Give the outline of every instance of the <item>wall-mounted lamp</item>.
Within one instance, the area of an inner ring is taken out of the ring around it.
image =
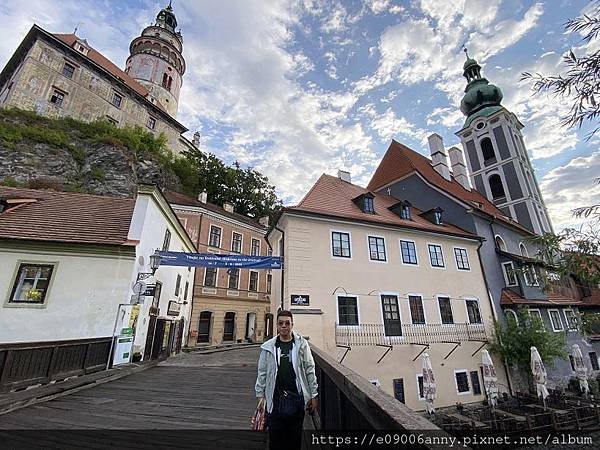
[[[158,268],[159,268],[161,260],[161,257],[159,253],[159,249],[156,249],[154,253],[149,257],[150,261],[151,271],[152,269],[152,274],[153,276]]]

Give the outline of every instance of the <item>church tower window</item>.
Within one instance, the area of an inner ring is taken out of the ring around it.
[[[491,193],[493,200],[496,200],[507,197],[506,196],[504,189],[501,178],[498,174],[493,174],[488,180]]]
[[[482,139],[480,143],[484,162],[486,165],[496,163],[496,157],[491,139],[487,137]]]

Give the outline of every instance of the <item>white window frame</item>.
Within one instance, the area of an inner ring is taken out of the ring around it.
[[[50,294],[55,280],[57,276],[57,272],[59,267],[59,261],[33,260],[16,260],[14,272],[7,290],[7,295],[3,306],[13,308],[27,308],[42,309],[46,308],[50,300]],[[19,278],[20,268],[22,264],[33,265],[42,265],[53,266],[52,272],[46,290],[46,294],[43,303],[15,302],[12,301],[13,290]]]
[[[250,248],[250,254],[253,256],[260,256],[261,254],[261,240],[253,237],[251,237]],[[252,255],[252,251],[253,247],[252,245],[253,241],[257,241],[258,243],[258,254],[256,255]]]
[[[546,327],[546,325],[543,319],[541,312],[541,310],[537,308],[528,308],[529,313],[531,317],[536,314],[538,315],[535,317],[539,317],[540,320],[545,329]]]
[[[416,387],[417,397],[418,401],[424,401],[426,400],[425,396],[421,396],[419,390],[419,378],[423,378],[422,372],[415,375],[416,383]],[[424,390],[424,379],[423,381],[423,392]]]
[[[336,320],[337,326],[341,327],[356,328],[360,328],[362,323],[360,309],[360,299],[358,295],[341,293],[337,293],[336,296]],[[339,297],[349,297],[356,298],[357,309],[358,323],[357,325],[341,325],[339,317]]]
[[[329,244],[330,242],[329,251],[332,259],[336,260],[340,260],[353,261],[353,255],[352,236],[351,232],[345,230],[337,229],[330,229],[329,232]],[[334,255],[333,246],[333,233],[342,233],[348,235],[349,243],[350,255],[349,257],[343,256],[338,256]]]
[[[456,324],[454,310],[452,303],[452,298],[450,295],[441,293],[443,294],[436,294],[435,296],[440,322],[441,326],[453,326]],[[452,319],[453,319],[452,323],[447,324],[443,323],[440,305],[439,300],[440,296],[442,298],[448,298],[452,315]]]
[[[508,314],[506,313],[511,313],[517,325],[518,325],[519,322],[517,313],[513,310],[509,308],[507,308],[503,310],[505,315],[508,321]]]
[[[457,394],[458,395],[468,395],[472,394],[472,391],[470,379],[470,375],[469,370],[465,369],[459,369],[453,371],[454,375],[455,386]],[[456,378],[457,373],[465,373],[466,375],[467,383],[468,387],[468,391],[462,392],[459,391],[457,377]]]
[[[519,250],[522,256],[529,258],[529,253],[527,248],[523,242],[520,242],[519,245]],[[523,249],[525,250],[525,254],[523,254]]]
[[[259,292],[260,274],[260,272],[256,270],[249,270],[248,273],[248,292]],[[256,290],[252,290],[250,289],[250,285],[251,273],[256,273],[257,275]]]
[[[235,253],[243,254],[243,246],[244,238],[243,233],[238,232],[234,230],[232,230],[231,239],[231,248],[230,250]],[[234,239],[233,239],[235,234],[240,235],[241,237],[240,247],[240,251],[238,252],[237,253],[234,249],[233,251],[233,245]]]
[[[507,252],[507,248],[505,240],[499,235],[495,235],[494,238],[495,245],[497,244],[496,239],[499,238],[502,243],[502,244],[504,248],[500,248],[500,246],[498,246],[498,248],[500,251]]]
[[[535,268],[533,265],[526,265],[522,267],[523,278],[526,286],[533,287],[537,287],[539,286],[539,282]],[[531,275],[533,279],[532,280],[528,280],[528,276],[525,274],[527,273],[531,274]]]
[[[505,262],[501,263],[502,270],[505,282],[506,287],[514,287],[518,286],[518,277],[512,261],[507,261],[509,262]],[[508,273],[505,266],[507,266],[510,265],[515,280],[515,284],[510,284],[509,280]]]
[[[388,262],[388,253],[386,241],[384,236],[368,234],[367,237],[367,249],[368,253],[369,261],[375,263],[380,263],[387,264]],[[371,258],[371,252],[369,238],[381,239],[383,240],[384,252],[385,259],[383,260],[376,260]]]
[[[410,292],[412,293],[407,293],[406,296],[407,304],[409,312],[410,322],[408,325],[427,325],[428,323],[426,310],[424,300],[424,295],[421,293],[416,293]],[[413,321],[412,312],[410,306],[410,296],[416,297],[420,297],[422,306],[425,323],[423,324],[414,324]]]
[[[230,268],[233,269],[237,269],[238,271],[238,278],[236,287],[230,287],[230,282],[229,282],[231,278],[231,274],[228,274],[227,285],[227,289],[232,290],[238,290],[240,289],[241,277],[241,269],[239,268]]]
[[[555,332],[559,332],[564,331],[564,327],[562,323],[560,311],[559,309],[548,309],[548,313],[552,329]],[[561,328],[557,329],[553,320],[551,312],[556,312],[557,314],[558,319],[560,323]]]
[[[458,247],[454,246],[453,249],[454,258],[455,262],[456,269],[461,272],[470,272],[471,270],[471,266],[469,254],[468,249],[463,247]],[[467,269],[461,268],[458,265],[458,259],[456,254],[456,250],[461,250],[465,251],[466,255],[466,260],[468,267]]]
[[[215,285],[213,286],[207,286],[206,283],[206,279],[207,269],[212,269],[212,267],[206,267],[204,272],[203,281],[203,287],[212,287],[217,288],[218,286],[218,282],[219,276],[218,278],[219,272],[219,268],[214,268],[216,269],[215,278]]]
[[[479,299],[475,297],[463,297],[465,308],[466,315],[466,319],[468,324],[479,325],[484,325],[484,317],[481,308]],[[470,301],[475,301],[477,304],[478,309],[481,320],[481,322],[479,323],[475,323],[471,322],[469,316],[467,302]]]
[[[399,243],[400,259],[402,265],[409,267],[419,267],[419,262],[418,249],[416,241],[408,239],[404,239],[400,238],[398,242]],[[404,262],[402,254],[402,243],[403,241],[413,243],[415,250],[416,263],[415,264],[409,263]]]
[[[431,268],[436,269],[442,270],[446,270],[447,265],[446,263],[446,259],[444,254],[443,245],[439,243],[429,242],[427,244],[427,254],[429,262]],[[443,266],[433,266],[429,247],[431,246],[436,246],[440,247],[441,251]]]
[[[563,314],[565,318],[566,329],[569,331],[575,331],[579,330],[577,325],[573,328],[572,329],[567,315],[567,312],[571,312],[576,323],[578,322],[577,320],[577,316],[574,310],[570,308],[564,308],[563,310]]]
[[[209,229],[208,239],[208,243],[207,243],[209,247],[217,248],[221,248],[222,241],[223,237],[223,228],[216,225],[210,224]],[[217,228],[220,230],[218,246],[211,245],[211,236],[212,228]]]

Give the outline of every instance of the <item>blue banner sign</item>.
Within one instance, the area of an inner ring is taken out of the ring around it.
[[[270,269],[282,269],[282,258],[277,256],[262,256],[234,255],[203,253],[189,253],[181,252],[161,251],[159,253],[161,258],[160,265],[165,266],[205,267],[224,268]]]

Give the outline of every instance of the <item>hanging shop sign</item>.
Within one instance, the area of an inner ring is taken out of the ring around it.
[[[291,305],[294,306],[309,306],[310,300],[310,299],[309,295],[291,295]]]

